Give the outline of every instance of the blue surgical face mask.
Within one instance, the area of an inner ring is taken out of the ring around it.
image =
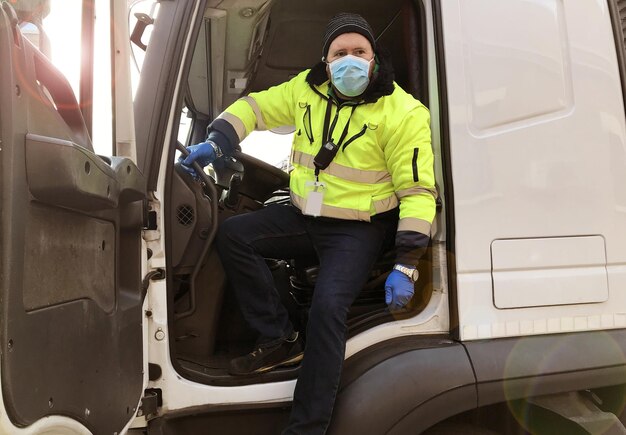
[[[347,55],[329,63],[330,74],[332,83],[341,94],[348,97],[355,97],[361,95],[365,90],[369,83],[369,72],[370,64],[373,59],[368,61],[353,55]]]

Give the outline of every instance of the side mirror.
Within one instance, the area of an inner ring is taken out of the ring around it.
[[[22,34],[34,45],[48,57],[50,57],[50,44],[42,26],[43,20],[50,14],[50,0],[16,0],[11,2],[18,17]]]
[[[38,23],[42,23],[44,18],[46,18],[50,12],[50,0],[15,0],[11,1],[12,5],[16,12],[20,21]]]

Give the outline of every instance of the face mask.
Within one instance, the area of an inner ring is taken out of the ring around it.
[[[362,94],[369,84],[369,68],[372,60],[368,61],[352,55],[347,55],[329,63],[330,74],[332,83],[341,94],[348,97],[355,97]]]

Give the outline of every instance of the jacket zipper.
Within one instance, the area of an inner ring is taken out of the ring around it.
[[[303,126],[308,139],[309,139],[311,145],[314,141],[314,137],[312,132],[311,117],[311,105],[307,104],[305,112],[303,116]]]
[[[342,151],[345,151],[346,147],[355,140],[364,135],[367,129],[367,125],[365,124],[364,124],[360,132],[356,134],[343,144],[342,149]]]

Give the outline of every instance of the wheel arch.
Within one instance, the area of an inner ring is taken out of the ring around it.
[[[403,337],[375,346],[356,355],[346,361],[331,423],[328,434],[355,433],[406,433],[405,427],[416,433],[451,416],[475,408],[477,404],[475,377],[467,353],[461,344],[444,337]]]

